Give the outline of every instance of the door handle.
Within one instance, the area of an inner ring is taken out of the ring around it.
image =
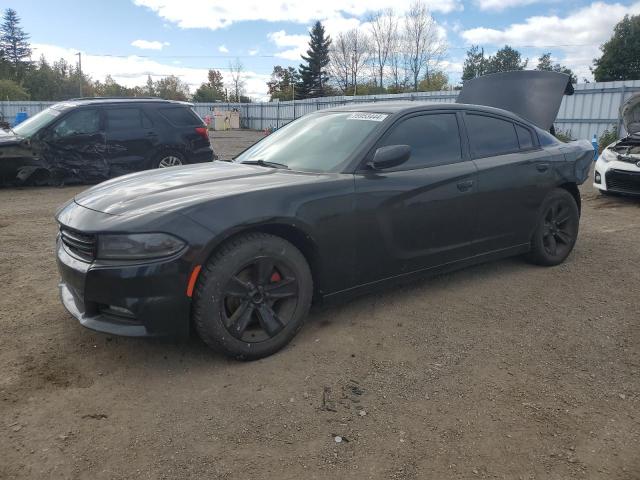
[[[471,180],[467,180],[465,181],[459,182],[457,185],[458,190],[462,192],[469,190],[473,185],[473,181]]]
[[[543,164],[538,164],[536,165],[536,169],[540,172],[546,172],[549,168],[549,164],[545,164],[547,163]]]

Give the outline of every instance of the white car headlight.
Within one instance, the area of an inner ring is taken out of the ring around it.
[[[605,148],[602,152],[599,158],[605,162],[609,162],[617,159],[617,153],[613,150],[609,148]]]

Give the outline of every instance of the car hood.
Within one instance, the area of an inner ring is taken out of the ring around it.
[[[528,71],[524,70],[490,74],[466,81],[456,101],[458,103],[480,105],[498,108],[512,112],[527,120],[546,131],[550,129],[557,116],[564,95],[572,95],[574,91],[570,76],[562,73],[546,71]]]
[[[19,143],[22,139],[22,137],[18,136],[11,132],[0,129],[0,145],[14,145]]]
[[[195,204],[219,197],[313,181],[318,175],[286,170],[227,162],[215,161],[215,162],[188,166],[167,168],[140,172],[110,180],[97,185],[77,195],[74,200],[77,204],[96,211],[114,215],[142,214],[148,212],[165,212],[181,210]]]
[[[629,135],[640,134],[640,94],[635,94],[626,101],[620,108],[620,118],[622,119],[625,130]]]

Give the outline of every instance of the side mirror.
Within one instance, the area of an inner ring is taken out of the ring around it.
[[[372,161],[367,164],[372,170],[382,170],[398,166],[406,162],[410,158],[411,152],[411,147],[408,145],[392,145],[378,148],[375,153]]]

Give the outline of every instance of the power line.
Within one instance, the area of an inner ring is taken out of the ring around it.
[[[248,54],[238,55],[170,55],[159,54],[157,55],[149,54],[144,55],[136,54],[127,54],[93,53],[83,52],[87,55],[98,57],[127,58],[134,57],[140,58],[159,59],[163,58],[170,59],[208,59],[215,58],[232,60],[238,58],[283,58],[276,54],[261,54],[252,55]],[[601,45],[594,43],[588,44],[578,44],[534,45],[513,45],[513,47],[522,48],[534,48],[538,49],[549,48],[592,47]],[[463,46],[449,46],[447,50],[453,50],[468,49],[476,45],[465,45]],[[498,47],[496,44],[491,47]],[[478,46],[483,47],[480,43]],[[36,47],[34,50],[38,50]]]

